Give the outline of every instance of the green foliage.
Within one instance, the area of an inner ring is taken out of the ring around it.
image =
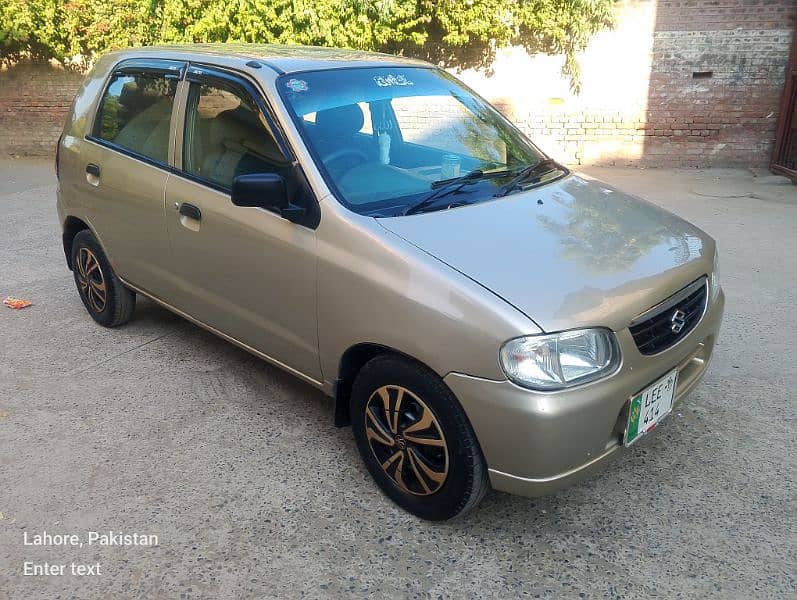
[[[385,51],[419,57],[447,67],[486,67],[492,62],[497,48],[520,44],[530,51],[566,55],[563,70],[577,86],[578,70],[576,55],[596,32],[611,25],[611,0],[4,0],[0,5],[0,57],[12,61],[24,56],[59,60],[65,64],[85,67],[98,53],[115,48],[161,43],[194,42],[253,42],[292,43]]]

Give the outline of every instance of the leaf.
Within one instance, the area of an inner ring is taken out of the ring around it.
[[[87,67],[95,56],[112,49],[162,43],[243,41],[344,47],[404,54],[452,68],[489,68],[497,48],[518,44],[531,53],[564,54],[563,72],[571,78],[572,88],[578,90],[578,65],[576,57],[596,32],[612,25],[612,0],[177,0],[4,0],[0,5],[0,58],[10,62],[25,56],[58,60],[69,68],[77,56],[79,66]]]

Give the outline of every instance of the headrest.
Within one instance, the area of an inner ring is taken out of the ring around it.
[[[124,83],[119,95],[119,103],[126,107],[133,107],[133,105],[140,101],[141,93],[135,81],[131,81]]]
[[[317,112],[315,121],[317,130],[321,136],[349,136],[361,130],[364,124],[364,117],[362,109],[356,104],[346,105]]]

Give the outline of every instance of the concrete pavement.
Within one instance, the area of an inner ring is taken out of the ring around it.
[[[797,592],[796,494],[797,368],[793,353],[797,331],[797,187],[763,172],[671,170],[587,169],[589,173],[663,205],[707,230],[719,243],[727,312],[715,359],[703,383],[654,436],[626,453],[601,475],[556,495],[533,500],[491,492],[473,515],[450,524],[428,524],[401,512],[380,494],[360,462],[349,430],[333,428],[330,402],[313,389],[145,300],[140,300],[133,323],[113,331],[96,326],[85,313],[64,262],[56,213],[52,163],[0,162],[0,296],[17,295],[34,300],[35,306],[18,312],[0,306],[0,598],[83,598],[452,597],[793,598]],[[45,530],[52,533],[121,532],[158,535],[158,546],[25,546],[25,537]],[[100,575],[24,575],[24,563],[99,564]]]

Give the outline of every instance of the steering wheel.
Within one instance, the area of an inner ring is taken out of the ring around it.
[[[329,167],[331,167],[332,163],[341,161],[342,158],[351,157],[357,159],[357,163],[349,167],[346,170],[353,168],[356,164],[368,162],[369,158],[365,153],[359,150],[351,148],[344,148],[332,152],[323,158],[323,162]]]

